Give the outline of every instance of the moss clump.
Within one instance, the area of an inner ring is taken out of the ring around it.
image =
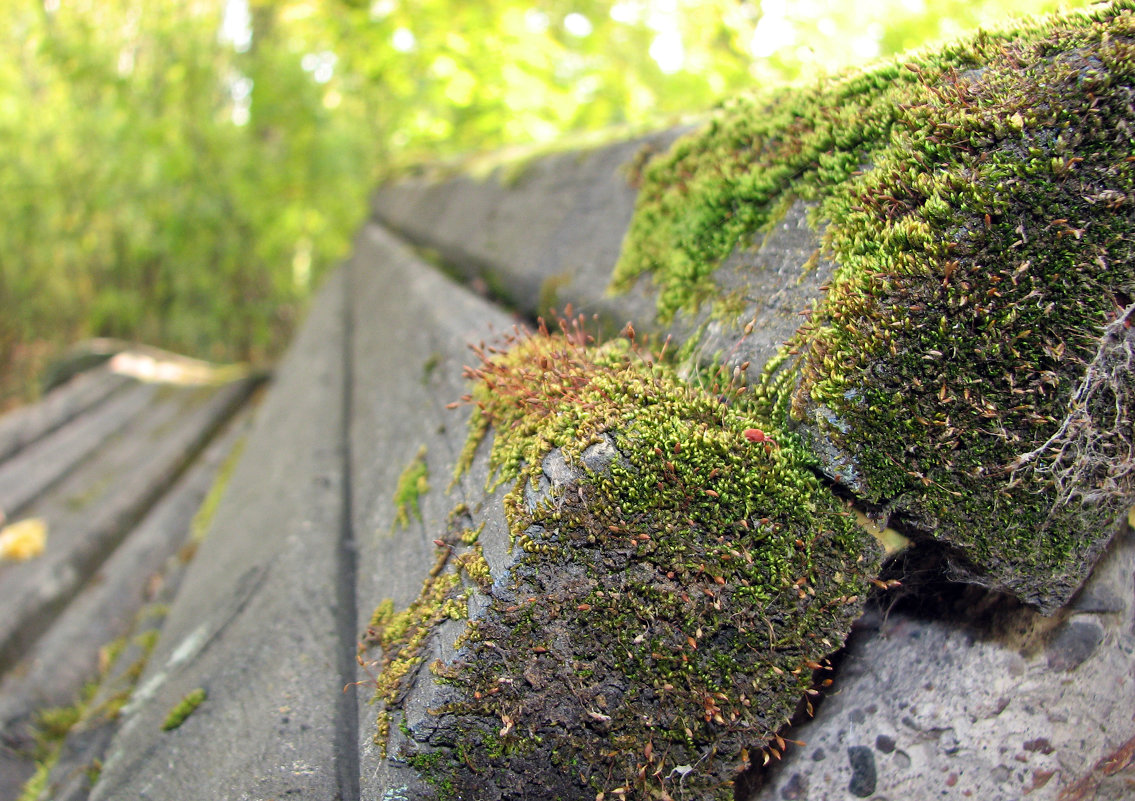
[[[395,527],[407,528],[410,524],[411,516],[421,519],[419,500],[422,495],[429,491],[428,468],[426,461],[426,447],[422,446],[415,458],[404,470],[398,480],[394,494],[395,512]]]
[[[1130,413],[1133,347],[1127,333],[1135,293],[1135,248],[1130,209],[1135,193],[1131,137],[1135,42],[1135,4],[1123,0],[1095,12],[1024,24],[1013,30],[981,34],[946,48],[801,89],[732,101],[709,127],[648,168],[639,208],[614,280],[620,287],[649,272],[659,287],[659,309],[664,318],[716,294],[712,272],[725,256],[772,222],[796,198],[810,202],[827,256],[839,265],[827,297],[766,374],[765,412],[798,431],[827,459],[826,469],[871,503],[883,505],[947,544],[960,574],[1009,590],[1048,611],[1073,594],[1135,494]]]
[[[360,655],[377,646],[383,654],[376,664],[378,671],[374,681],[375,689],[374,702],[380,704],[375,741],[385,754],[390,731],[391,711],[398,708],[422,662],[429,637],[443,621],[462,619],[468,616],[467,597],[459,592],[462,584],[459,572],[455,570],[445,571],[452,551],[450,546],[444,545],[438,548],[438,556],[425,581],[418,597],[407,609],[397,612],[391,599],[384,599],[375,610],[359,645]]]
[[[207,698],[206,691],[202,688],[197,688],[187,694],[169,711],[161,727],[163,731],[171,731],[180,727],[184,722]]]
[[[663,794],[678,787],[701,798],[732,798],[731,777],[749,758],[746,750],[771,744],[815,679],[824,657],[842,644],[882,553],[844,507],[821,486],[794,440],[753,416],[745,395],[729,387],[696,387],[625,341],[595,347],[577,325],[558,335],[519,336],[508,351],[485,355],[472,394],[471,449],[492,431],[490,463],[498,482],[514,482],[504,504],[516,547],[507,577],[480,586],[486,603],[466,628],[456,658],[434,667],[435,679],[449,685],[454,699],[438,710],[455,740],[444,758],[419,759],[428,780],[475,799],[489,776],[504,798],[530,797],[532,775],[548,780],[538,791],[545,797],[593,799],[597,792]],[[439,612],[410,612],[416,625],[439,621]],[[429,580],[426,606],[436,611],[442,602]]]

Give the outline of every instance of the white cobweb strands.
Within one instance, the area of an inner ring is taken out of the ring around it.
[[[1054,434],[1039,447],[1018,457],[1012,464],[1012,483],[1017,484],[1029,474],[1051,482],[1057,494],[1052,512],[1076,500],[1086,506],[1114,503],[1130,505],[1135,499],[1135,444],[1131,417],[1135,399],[1135,303],[1131,303],[1103,330],[1096,353],[1087,365],[1082,379],[1070,398],[1067,414]]]

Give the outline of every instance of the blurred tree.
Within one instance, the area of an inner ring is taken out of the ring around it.
[[[266,360],[279,353],[314,283],[346,253],[374,181],[405,165],[513,143],[546,142],[568,131],[616,125],[662,125],[669,115],[705,110],[721,97],[757,84],[802,78],[815,68],[832,69],[993,22],[1007,12],[1051,10],[1052,0],[879,0],[849,4],[828,0],[479,0],[124,0],[0,0],[0,258],[0,403],[29,386],[28,378],[50,353],[69,341],[98,334],[137,339],[210,358]]]

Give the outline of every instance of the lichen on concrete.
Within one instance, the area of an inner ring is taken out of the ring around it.
[[[1135,497],[1130,409],[1133,394],[1130,323],[1135,306],[1134,157],[1135,4],[1122,0],[1093,11],[1026,23],[813,85],[730,101],[710,125],[647,168],[639,205],[614,281],[620,288],[649,273],[657,286],[659,313],[665,318],[717,298],[714,269],[733,249],[746,246],[797,198],[810,202],[826,256],[839,266],[826,296],[765,375],[766,414],[801,435],[823,460],[827,472],[876,508],[883,507],[915,537],[943,542],[957,576],[1005,589],[1048,612],[1071,598]]]
[[[518,334],[507,348],[485,353],[473,376],[470,453],[485,443],[496,482],[512,486],[504,502],[514,546],[508,573],[492,582],[482,558],[470,551],[427,580],[421,598],[399,617],[388,604],[372,623],[370,641],[384,645],[378,678],[381,725],[388,726],[412,671],[451,605],[468,611],[473,593],[480,597],[451,658],[431,666],[431,679],[450,688],[428,739],[403,754],[444,797],[531,797],[533,776],[541,777],[540,797],[591,800],[599,793],[665,798],[691,792],[702,798],[731,798],[734,772],[784,746],[776,735],[824,673],[824,658],[841,646],[881,560],[881,549],[817,478],[794,437],[753,416],[747,393],[727,382],[698,385],[679,380],[672,368],[625,340],[595,346],[578,322],[557,333]]]

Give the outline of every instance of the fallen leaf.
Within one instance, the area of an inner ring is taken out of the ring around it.
[[[0,530],[0,561],[8,560],[13,561],[24,561],[42,554],[45,547],[47,528],[46,522],[40,518],[29,518],[9,525]]]

